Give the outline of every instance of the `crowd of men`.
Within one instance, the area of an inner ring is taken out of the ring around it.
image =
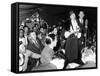
[[[52,25],[50,26],[46,23],[48,22],[43,22],[43,20],[39,18],[39,13],[36,12],[36,13],[32,15],[32,17],[26,19],[26,21],[30,21],[30,23],[32,25],[28,25],[29,23],[26,22],[26,23],[20,25],[19,28],[19,71],[27,71],[44,70],[48,70],[65,69],[83,68],[94,67],[96,67],[96,38],[95,33],[92,40],[89,40],[89,38],[87,38],[88,23],[88,19],[84,19],[85,14],[84,13],[83,11],[79,11],[79,18],[76,18],[76,13],[75,15],[74,11],[70,11],[69,14],[69,19],[64,23],[60,25]]]

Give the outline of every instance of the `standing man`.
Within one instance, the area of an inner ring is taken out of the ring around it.
[[[66,55],[65,67],[63,68],[66,68],[67,64],[72,62],[76,62],[78,59],[79,54],[78,56],[79,52],[78,47],[78,39],[77,35],[80,29],[77,21],[75,13],[72,11],[70,11],[70,18],[69,23],[68,27],[69,25],[69,30],[65,32],[65,36],[66,40],[65,45],[65,57]]]
[[[86,32],[85,25],[86,27],[85,22],[86,20],[84,18],[85,15],[83,11],[80,11],[78,17],[79,15],[79,24],[82,35],[81,34],[81,39],[82,43],[81,41],[82,45],[85,43]]]

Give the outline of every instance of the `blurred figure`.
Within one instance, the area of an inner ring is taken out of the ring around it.
[[[78,17],[79,15],[79,21],[83,26],[84,24],[84,17],[85,15],[83,11],[80,11]]]
[[[19,29],[23,29],[23,25],[19,25]]]
[[[49,34],[53,34],[57,35],[58,31],[56,27],[55,26],[52,30],[51,28],[51,32],[50,30]]]
[[[30,18],[31,21],[35,23],[38,23],[39,21],[39,14],[40,13],[37,12],[33,13],[33,14]]]
[[[24,26],[23,30],[24,28],[24,36],[27,36],[29,33],[29,27],[28,26]]]
[[[56,46],[57,40],[54,34],[50,34],[46,37],[46,41],[47,47],[46,45],[41,54],[41,63],[50,63],[50,59],[51,61],[54,54],[53,48]]]
[[[30,71],[33,67],[38,66],[39,62],[39,58],[41,57],[41,52],[43,48],[43,46],[41,42],[37,37],[36,33],[32,31],[31,31],[28,38],[28,44],[26,49],[25,58],[25,63],[23,67],[25,68],[24,71],[27,69],[27,71]]]
[[[34,24],[34,27],[33,25],[32,29],[34,32],[38,32],[38,24]]]
[[[55,35],[53,34],[49,34],[46,38],[46,44],[47,44],[44,48],[41,54],[41,58],[40,59],[41,63],[40,66],[33,68],[32,71],[37,70],[50,70],[57,69],[55,68],[57,67],[49,62],[53,59],[54,55],[54,50],[52,49],[56,46],[57,40]]]
[[[42,41],[42,33],[38,33],[37,37]]]
[[[39,32],[37,36],[43,45],[45,46],[45,35],[43,33]]]
[[[79,22],[80,30],[82,34],[80,39],[81,41],[82,47],[86,46],[85,45],[85,41],[86,35],[87,31],[86,33],[87,25],[87,19],[85,19],[85,15],[83,11],[80,11],[78,17],[79,15]],[[82,50],[82,49],[81,48],[81,50]]]
[[[57,35],[57,31],[58,33],[57,28],[54,28],[53,32],[56,36]]]
[[[81,68],[85,68],[92,67],[96,67],[96,54],[95,53],[91,48],[85,47],[82,51],[82,58],[81,58],[84,64],[85,65],[78,67]]]
[[[26,51],[25,48],[25,44],[24,31],[25,30],[21,29],[19,31],[19,71],[22,71],[23,69],[23,67],[22,67],[24,63],[24,55]]]
[[[95,50],[94,52],[92,48],[85,47],[84,49],[83,47],[81,54],[82,52],[82,58],[81,59],[83,63],[83,65],[82,65],[75,63],[69,63],[67,67],[66,68],[66,69],[77,68],[91,68],[96,67],[96,57]]]
[[[65,69],[68,63],[79,61],[78,60],[79,56],[78,43],[78,37],[79,39],[78,34],[80,29],[78,23],[76,19],[76,16],[74,12],[72,11],[70,11],[70,17],[69,26],[68,24],[69,28],[68,31],[65,32],[65,36],[66,40],[65,45],[65,51],[66,49],[65,53],[66,57],[65,67],[64,67]],[[67,26],[67,25],[66,24],[66,26]]]
[[[65,55],[65,50],[63,49],[59,49],[56,53],[55,51],[54,59],[53,57],[52,61],[49,62],[53,64],[58,68],[56,69],[63,69],[65,60],[65,56],[64,53]]]
[[[24,31],[25,30],[21,29],[19,31],[19,46],[20,44],[19,48],[20,50],[19,51],[21,52],[25,52],[25,42]]]
[[[30,30],[28,26],[24,26],[23,28],[24,30],[24,34],[25,40],[25,44],[27,47],[28,41],[27,42],[28,38],[29,32]]]

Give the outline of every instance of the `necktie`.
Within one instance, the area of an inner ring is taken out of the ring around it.
[[[35,39],[35,44],[38,48],[39,46],[39,45],[37,41]]]

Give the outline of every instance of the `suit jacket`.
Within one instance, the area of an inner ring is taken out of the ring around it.
[[[34,42],[33,42],[30,40],[28,40],[28,44],[26,49],[30,50],[35,53],[41,54],[41,50],[42,51],[44,47],[39,39],[37,38],[38,47]]]
[[[78,21],[78,24],[80,28],[81,33],[84,34],[86,32],[85,25],[85,19],[83,23],[84,24],[80,23],[79,19]]]

